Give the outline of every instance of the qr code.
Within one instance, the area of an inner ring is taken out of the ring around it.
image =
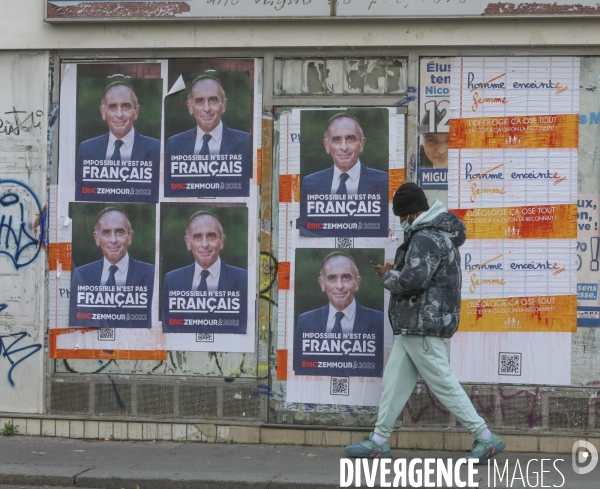
[[[515,353],[499,352],[499,375],[506,375],[521,376],[522,353]]]
[[[354,248],[354,241],[352,237],[340,237],[336,238],[336,248]]]
[[[196,342],[214,342],[214,333],[197,333],[196,338]]]
[[[113,328],[100,328],[98,331],[98,340],[101,341],[115,341],[115,329]]]
[[[342,395],[349,396],[349,377],[331,377],[331,387],[330,391],[331,395]]]

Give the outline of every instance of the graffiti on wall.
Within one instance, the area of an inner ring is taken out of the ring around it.
[[[14,106],[11,111],[4,112],[4,119],[0,117],[0,135],[10,135],[19,136],[21,132],[29,132],[36,128],[41,127],[42,123],[42,118],[44,114],[42,110],[32,111],[30,112],[19,110],[18,111]]]
[[[7,257],[13,268],[18,270],[31,264],[37,259],[42,248],[46,248],[47,230],[47,208],[42,205],[38,196],[30,186],[19,180],[7,178],[0,178],[0,255]],[[25,331],[0,334],[0,362],[8,362],[7,380],[11,387],[17,386],[12,373],[17,367],[42,349],[42,345],[38,343],[27,344],[27,338],[32,335]],[[14,106],[12,111],[4,112],[4,117],[0,118],[0,136],[18,136],[41,127],[43,112],[39,110],[30,112],[17,110]],[[9,305],[3,302],[0,306],[0,312],[4,311]]]
[[[46,243],[46,220],[47,216],[46,207],[42,207],[39,199],[33,190],[25,183],[10,179],[0,179],[0,255],[8,256],[17,270],[32,263],[38,256],[41,249]],[[31,222],[27,221],[26,209],[28,205],[32,205]],[[7,190],[2,193],[3,188]]]
[[[42,344],[37,343],[25,346],[22,342],[28,335],[27,331],[3,335],[0,335],[0,359],[5,359],[10,365],[8,372],[8,381],[12,388],[16,386],[12,374],[13,370],[21,363],[42,349]],[[3,310],[7,305],[2,304]]]
[[[0,72],[11,74],[2,80],[0,94],[0,390],[0,412],[41,413],[43,396],[43,358],[42,354],[47,287],[45,283],[45,256],[43,251],[47,249],[48,223],[46,188],[49,165],[48,140],[53,136],[47,132],[48,103],[49,57],[48,52],[13,52],[0,52]]]
[[[26,184],[17,180],[9,179],[0,179],[0,254],[8,257],[16,270],[29,265],[37,259],[42,248],[46,243],[46,222],[47,216],[46,207],[42,206],[36,193]],[[7,379],[12,388],[16,386],[13,377],[14,368],[42,349],[42,345],[38,343],[26,345],[26,338],[31,335],[24,331],[0,335],[0,357],[10,364],[7,375]],[[25,122],[31,118],[33,126],[37,127],[33,121],[34,112],[21,122],[15,113],[16,125],[12,126],[14,134],[18,135],[20,130],[30,130]],[[8,307],[6,303],[0,303],[0,313]]]

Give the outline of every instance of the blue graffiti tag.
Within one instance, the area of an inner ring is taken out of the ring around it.
[[[273,121],[277,121],[279,118],[279,116],[276,110],[270,109],[266,109],[264,110],[263,111],[263,115],[266,116],[271,117]]]
[[[416,100],[416,97],[414,96],[408,96],[395,103],[394,106],[402,106],[407,104],[412,101]]]
[[[31,188],[22,182],[9,179],[4,179],[0,181],[0,186],[18,186],[25,190],[34,202],[33,214],[37,216],[31,226],[34,230],[39,228],[39,238],[34,237],[28,232],[25,220],[25,207],[19,194],[9,190],[0,196],[0,253],[9,256],[17,270],[33,262],[37,257],[42,246],[46,244],[46,222],[47,216],[46,207],[42,208],[38,198]],[[23,255],[27,250],[33,250],[33,252]]]
[[[269,386],[265,384],[258,384],[255,391],[252,393],[252,397],[266,396],[270,398],[274,397],[275,394],[273,392],[270,386]]]
[[[412,155],[411,158],[409,170],[409,181],[414,181],[414,175],[416,174],[417,168],[417,163],[415,155]]]
[[[34,344],[27,346],[23,346],[19,348],[13,348],[23,339],[29,335],[25,332],[19,332],[6,335],[0,335],[0,357],[6,358],[11,365],[11,366],[8,372],[8,380],[11,386],[16,387],[12,377],[12,372],[17,365],[36,353],[42,348],[42,344]],[[14,355],[27,352],[27,354],[18,359],[15,360]],[[15,339],[10,344],[7,342],[11,339]],[[6,304],[2,304],[5,308],[6,308]]]

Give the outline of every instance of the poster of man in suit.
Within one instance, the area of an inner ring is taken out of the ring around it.
[[[72,272],[70,293],[69,326],[76,327],[121,328],[150,328],[152,323],[151,313],[155,274],[154,257],[155,206],[150,204],[118,204],[72,203],[70,211],[73,221]]]
[[[296,254],[294,314],[295,319],[293,354],[293,368],[296,375],[360,376],[371,377],[381,377],[383,368],[384,302],[384,292],[369,262],[383,263],[384,251],[377,249],[332,249],[298,248]]]
[[[161,274],[161,314],[164,333],[210,333],[245,334],[247,329],[248,307],[248,211],[246,206],[203,207],[194,204],[162,203],[161,208],[161,230],[160,245],[162,253]]]
[[[385,237],[388,231],[388,177],[390,153],[389,144],[389,113],[387,109],[372,109],[321,110],[305,110],[301,111],[300,158],[301,188],[300,207],[300,235],[310,237]]]
[[[217,197],[248,196],[252,165],[251,121],[252,121],[250,75],[248,71],[220,72],[212,70],[204,72],[183,73],[171,89],[171,93],[165,100],[164,197]]]
[[[78,78],[76,140],[75,195],[76,201],[157,202],[160,174],[160,143],[162,108],[162,78],[134,78],[118,73],[108,76],[87,76],[84,69]]]

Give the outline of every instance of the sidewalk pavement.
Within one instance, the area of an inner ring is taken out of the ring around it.
[[[24,436],[0,437],[0,489],[27,486],[49,486],[118,489],[225,489],[237,488],[250,489],[330,489],[340,487],[340,459],[345,456],[342,448],[277,445],[252,445],[158,442],[147,441],[133,442],[80,440]],[[529,454],[504,452],[495,458],[502,471],[508,460],[508,470],[502,481],[488,481],[488,465],[477,466],[479,473],[475,479],[481,488],[496,487],[563,487],[567,489],[598,489],[600,466],[587,475],[577,475],[573,472],[570,454],[561,455],[534,453]],[[452,458],[456,460],[464,456],[463,452],[392,450],[394,459],[406,459],[406,467],[414,458]],[[545,459],[543,485],[536,479],[540,477],[540,459]],[[462,480],[467,480],[466,466],[461,469]],[[393,473],[387,480],[393,483]],[[366,487],[363,473],[362,487]]]

